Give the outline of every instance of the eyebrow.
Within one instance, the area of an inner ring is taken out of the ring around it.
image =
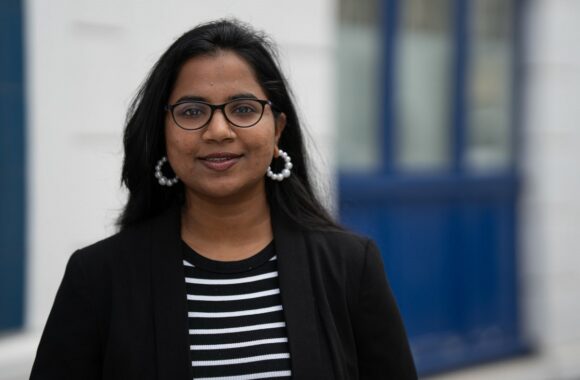
[[[197,96],[191,95],[187,95],[179,98],[175,103],[186,101],[197,101],[208,102],[208,99],[204,97]],[[250,93],[239,93],[228,97],[227,100],[228,101],[239,99],[257,99],[257,98],[254,94]]]

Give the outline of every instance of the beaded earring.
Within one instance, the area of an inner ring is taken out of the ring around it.
[[[178,177],[176,176],[172,179],[170,179],[164,176],[162,172],[162,168],[163,164],[167,162],[167,157],[163,156],[157,163],[155,167],[155,177],[160,185],[165,186],[171,187],[172,186],[178,182]]]
[[[274,173],[271,169],[271,167],[268,167],[266,175],[273,180],[278,181],[282,181],[286,178],[290,177],[293,165],[291,161],[291,157],[285,152],[280,148],[278,152],[280,157],[285,161],[284,168],[280,173]]]

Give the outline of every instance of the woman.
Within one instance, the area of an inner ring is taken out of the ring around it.
[[[119,221],[120,233],[73,253],[40,342],[31,379],[252,379],[275,378],[315,379],[412,379],[417,378],[404,330],[395,302],[387,285],[380,256],[374,243],[337,227],[315,196],[310,182],[299,121],[285,81],[274,58],[273,50],[265,37],[239,22],[221,20],[196,27],[179,38],[162,56],[143,85],[130,110],[124,138],[125,156],[122,179],[129,191],[128,201]]]

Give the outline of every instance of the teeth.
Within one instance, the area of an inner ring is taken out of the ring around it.
[[[207,161],[217,162],[221,162],[229,160],[231,158],[225,157],[216,157],[212,158],[206,158]]]

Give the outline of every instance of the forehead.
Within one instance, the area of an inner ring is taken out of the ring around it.
[[[211,102],[221,102],[231,96],[242,93],[249,93],[259,98],[265,98],[265,93],[257,80],[253,69],[245,60],[235,53],[230,51],[219,51],[214,54],[195,57],[188,60],[184,63],[179,72],[170,97],[170,102],[185,96],[199,97]]]

